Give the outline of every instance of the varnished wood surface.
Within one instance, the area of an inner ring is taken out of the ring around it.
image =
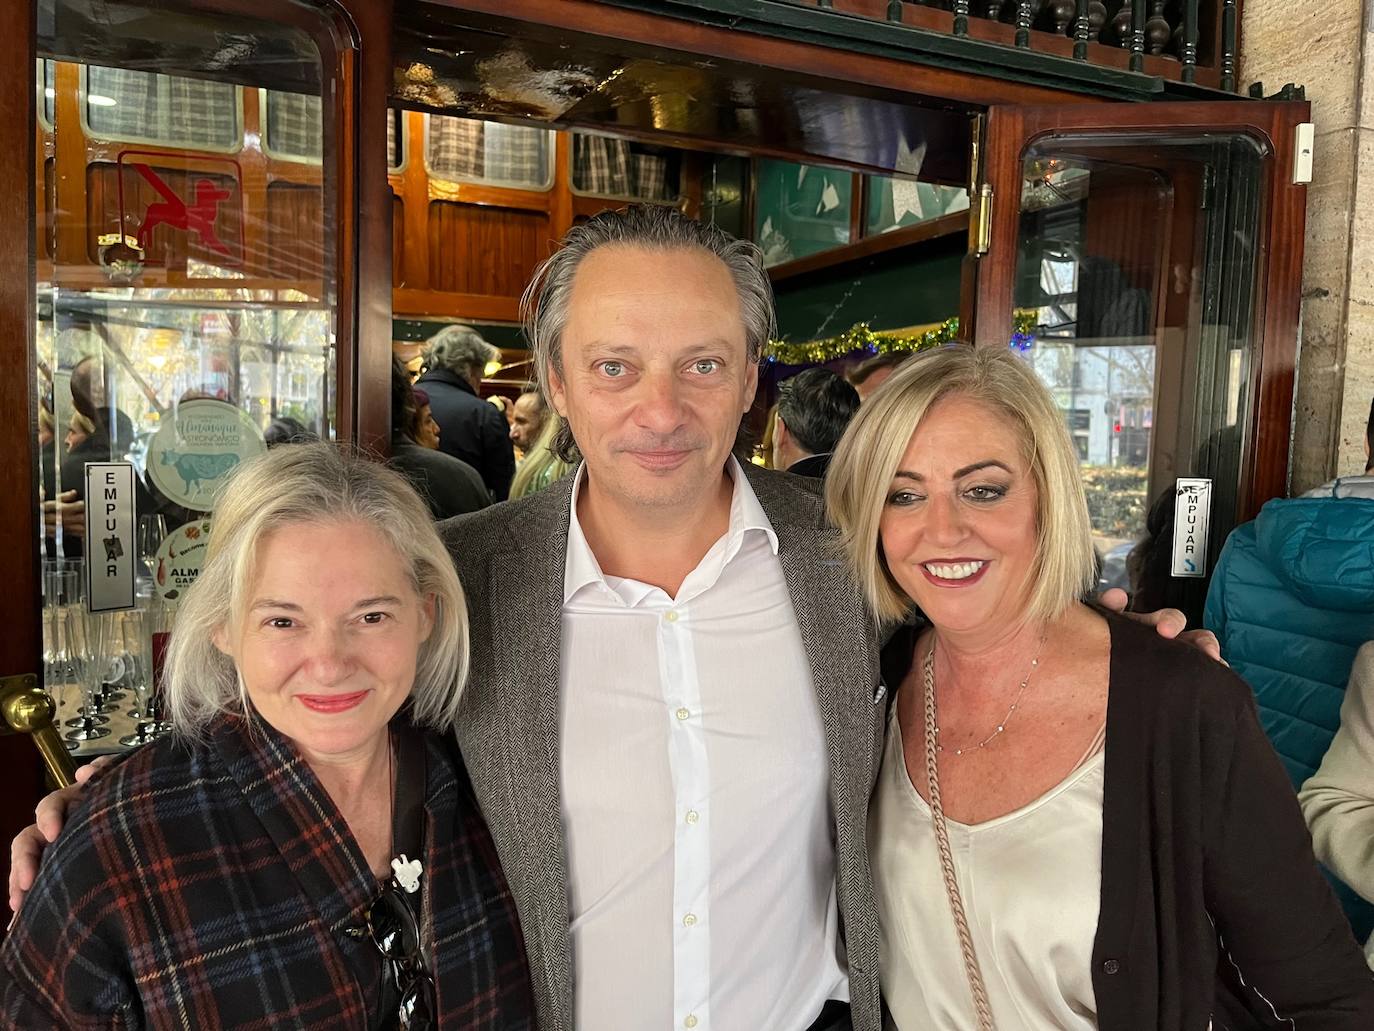
[[[741,62],[789,75],[791,82],[804,77],[808,85],[826,79],[849,88],[936,99],[941,102],[976,107],[1000,103],[1059,104],[1092,103],[1096,99],[1079,94],[846,52],[795,42],[746,34],[725,28],[608,7],[590,0],[434,0],[432,6],[484,17],[482,21],[454,18],[454,23],[513,33],[518,37],[562,39],[571,49],[595,37],[613,41],[619,52],[659,54],[670,51]]]
[[[15,228],[4,251],[0,291],[0,409],[9,415],[0,421],[0,502],[0,579],[7,595],[5,629],[0,635],[0,676],[41,672],[40,593],[37,551],[37,413],[34,406],[36,371],[34,364],[34,238],[32,216],[35,157],[34,68],[34,4],[12,4],[5,22],[9,38],[9,51],[0,66],[0,127],[9,142],[0,152],[0,224]],[[0,772],[5,788],[0,794],[0,841],[7,841],[32,820],[33,804],[42,793],[43,775],[38,753],[26,736],[0,736]]]
[[[436,202],[430,205],[429,238],[430,286],[433,290],[500,297],[519,297],[546,248],[551,235],[548,217],[543,212]]]

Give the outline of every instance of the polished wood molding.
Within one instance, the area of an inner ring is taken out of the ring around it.
[[[394,312],[396,317],[407,318],[437,316],[512,323],[519,321],[519,297],[512,297],[457,293],[448,291],[422,290],[403,288],[394,291]]]
[[[0,181],[10,185],[0,192],[0,223],[13,227],[11,244],[6,248],[0,285],[0,409],[9,414],[0,423],[0,482],[6,485],[0,529],[0,578],[10,602],[0,643],[0,677],[40,672],[42,668],[41,599],[38,556],[37,413],[35,405],[35,271],[34,174],[38,150],[35,104],[35,4],[11,4],[6,26],[9,33],[9,57],[0,64],[0,128],[8,142],[0,151]],[[38,753],[24,736],[0,737],[0,765],[6,790],[0,795],[0,839],[10,839],[32,820],[32,807],[43,790],[42,765]]]
[[[900,249],[915,246],[927,241],[951,235],[968,233],[969,211],[962,211],[939,217],[911,226],[864,238],[855,243],[843,246],[774,266],[768,270],[770,278],[775,284],[797,277],[833,268]]]
[[[899,60],[741,32],[722,27],[607,6],[588,0],[434,0],[435,5],[526,23],[708,57],[742,61],[807,77],[830,79],[839,83],[932,98],[973,107],[994,104],[1079,104],[1100,102],[1099,98],[1073,92],[1013,82]]]

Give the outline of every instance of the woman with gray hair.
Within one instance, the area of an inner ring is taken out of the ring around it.
[[[488,342],[472,327],[456,324],[444,328],[427,341],[424,351],[424,372],[414,387],[424,390],[430,399],[431,413],[440,430],[439,449],[467,463],[478,471],[495,501],[506,500],[515,471],[514,451],[509,436],[509,426],[504,413],[478,395],[487,364],[499,358],[500,351]]]
[[[880,923],[880,977],[893,1026],[934,1031],[1011,1028],[1033,1031],[1197,1031],[1210,1027],[1374,1028],[1374,982],[1317,864],[1288,779],[1261,729],[1249,688],[1227,668],[1144,627],[1084,603],[1095,572],[1089,518],[1074,450],[1055,402],[1025,362],[1010,351],[952,346],[906,360],[862,406],[830,465],[825,496],[851,566],[877,617],[899,627],[883,654],[884,679],[897,687],[870,813],[869,842]]]
[[[533,1022],[531,992],[515,908],[448,728],[457,717],[468,657],[465,597],[424,504],[398,473],[322,443],[271,450],[238,469],[215,509],[206,567],[179,607],[166,662],[165,693],[175,734],[136,752],[89,788],[51,851],[0,952],[0,1027],[529,1028]]]

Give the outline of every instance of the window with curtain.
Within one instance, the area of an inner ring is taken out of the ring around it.
[[[949,214],[967,210],[969,206],[967,189],[904,179],[871,176],[866,178],[868,183],[866,228],[865,235],[871,236],[914,225]]]
[[[578,193],[643,201],[671,203],[680,197],[681,168],[679,155],[669,150],[614,137],[575,132],[572,136],[572,187]]]
[[[551,133],[546,130],[448,116],[430,115],[427,120],[426,159],[431,175],[441,179],[542,190],[550,187],[552,166],[550,150]]]
[[[266,146],[274,154],[290,158],[317,160],[321,159],[323,137],[322,102],[319,96],[271,90],[265,90],[265,116]]]
[[[765,263],[770,267],[848,244],[850,240],[850,210],[854,176],[850,172],[761,158],[757,163],[757,178],[754,237],[765,253]]]
[[[237,88],[234,84],[118,68],[91,66],[86,69],[86,118],[91,132],[95,137],[147,140],[190,147],[203,147],[224,150],[235,149],[241,137]]]

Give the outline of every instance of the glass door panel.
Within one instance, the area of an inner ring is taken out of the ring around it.
[[[176,601],[193,580],[213,529],[215,492],[236,465],[282,440],[337,437],[350,416],[340,405],[340,315],[338,196],[343,175],[334,127],[341,102],[333,15],[308,3],[279,3],[272,21],[174,9],[154,1],[121,5],[121,16],[94,34],[82,31],[81,9],[64,7],[40,31],[35,93],[37,112],[35,407],[39,414],[38,480],[44,525],[35,543],[42,575],[43,684],[56,700],[63,739],[80,754],[129,748],[163,728],[155,691],[159,661]],[[86,522],[110,496],[86,492],[89,463],[111,463],[130,484],[110,525]],[[94,570],[109,565],[119,591],[97,591]]]
[[[1281,181],[1280,133],[1270,124],[1302,120],[1304,105],[1143,105],[1069,114],[1051,109],[1011,109],[990,119],[986,181],[994,193],[992,246],[978,271],[976,337],[980,346],[1015,346],[1051,389],[1079,455],[1102,572],[1100,585],[1126,588],[1143,611],[1173,604],[1199,619],[1210,571],[1226,535],[1284,483],[1301,252],[1302,188]],[[1174,500],[1180,476],[1211,480],[1211,531],[1205,559],[1190,577],[1173,575]],[[1136,123],[1106,117],[1117,110],[1129,111]]]

